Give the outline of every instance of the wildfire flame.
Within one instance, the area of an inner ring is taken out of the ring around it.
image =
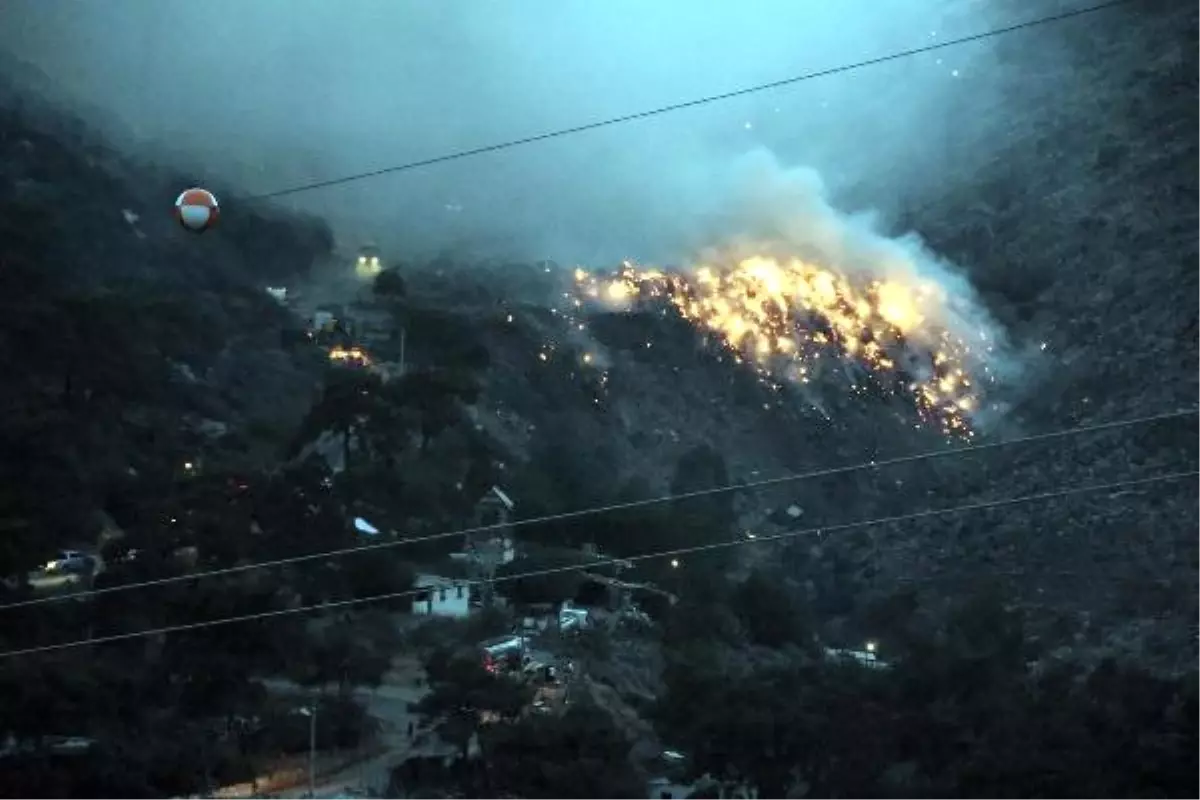
[[[699,329],[717,338],[737,362],[752,366],[763,380],[777,388],[784,379],[807,384],[831,362],[856,364],[867,372],[862,383],[871,382],[885,391],[910,397],[921,417],[951,436],[972,437],[971,414],[980,404],[980,381],[992,379],[981,357],[991,349],[985,334],[980,332],[981,347],[973,348],[936,321],[944,318],[948,299],[938,284],[890,280],[852,281],[834,272],[799,259],[781,259],[758,256],[718,266],[704,265],[680,274],[624,263],[615,275],[604,277],[576,269],[574,282],[583,302],[618,304],[665,302]]]

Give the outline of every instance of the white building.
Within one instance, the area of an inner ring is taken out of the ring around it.
[[[417,576],[414,586],[415,592],[411,613],[436,616],[464,618],[470,615],[470,587],[466,579],[458,579],[425,574]]]

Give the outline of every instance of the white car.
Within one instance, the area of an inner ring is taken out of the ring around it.
[[[91,557],[81,551],[71,550],[59,551],[58,557],[47,562],[44,568],[45,572],[50,573],[85,571],[91,567],[92,563]]]

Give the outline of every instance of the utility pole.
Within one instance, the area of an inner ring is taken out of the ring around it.
[[[214,789],[210,755],[209,751],[210,747],[210,743],[206,734],[201,749],[201,756],[204,772],[204,797],[212,797]]]
[[[613,572],[613,588],[615,596],[615,607],[610,619],[610,629],[615,629],[627,615],[632,605],[632,592],[622,579],[622,574],[627,567],[631,566],[628,561],[620,560],[612,562]]]
[[[494,582],[496,570],[503,560],[504,550],[504,540],[495,538],[487,539],[482,539],[469,534],[468,545],[470,552],[469,564],[472,568],[472,577],[480,583],[483,606],[488,609],[493,605],[494,597]]]
[[[511,529],[508,525],[511,501],[498,487],[494,487],[480,500],[475,513],[475,525],[487,529],[473,534],[467,534],[467,545],[470,552],[470,562],[474,578],[481,582],[484,607],[491,607],[494,601],[494,581],[497,568],[505,563],[511,540]]]
[[[310,717],[310,742],[309,765],[309,798],[315,798],[315,779],[316,739],[317,712],[315,703],[312,707]]]
[[[315,798],[316,754],[316,743],[317,707],[315,699],[309,706],[300,709],[301,713],[310,718],[310,726],[309,737],[310,741],[308,770],[309,784],[309,789],[308,798]]]

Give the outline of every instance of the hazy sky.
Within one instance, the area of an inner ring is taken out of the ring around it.
[[[37,65],[68,90],[109,111],[138,135],[189,151],[254,191],[267,191],[470,148],[852,62],[1045,14],[1059,3],[1008,3],[1003,11],[987,0],[440,0],[4,0],[0,46]],[[329,215],[347,244],[370,237],[393,249],[426,251],[467,243],[491,253],[597,264],[623,256],[668,259],[706,241],[711,215],[722,213],[739,155],[758,148],[770,149],[784,167],[805,166],[818,170],[835,195],[849,190],[886,210],[907,196],[928,191],[950,139],[986,142],[997,115],[968,112],[1002,103],[990,43],[976,44],[546,143],[294,196],[284,201]]]

